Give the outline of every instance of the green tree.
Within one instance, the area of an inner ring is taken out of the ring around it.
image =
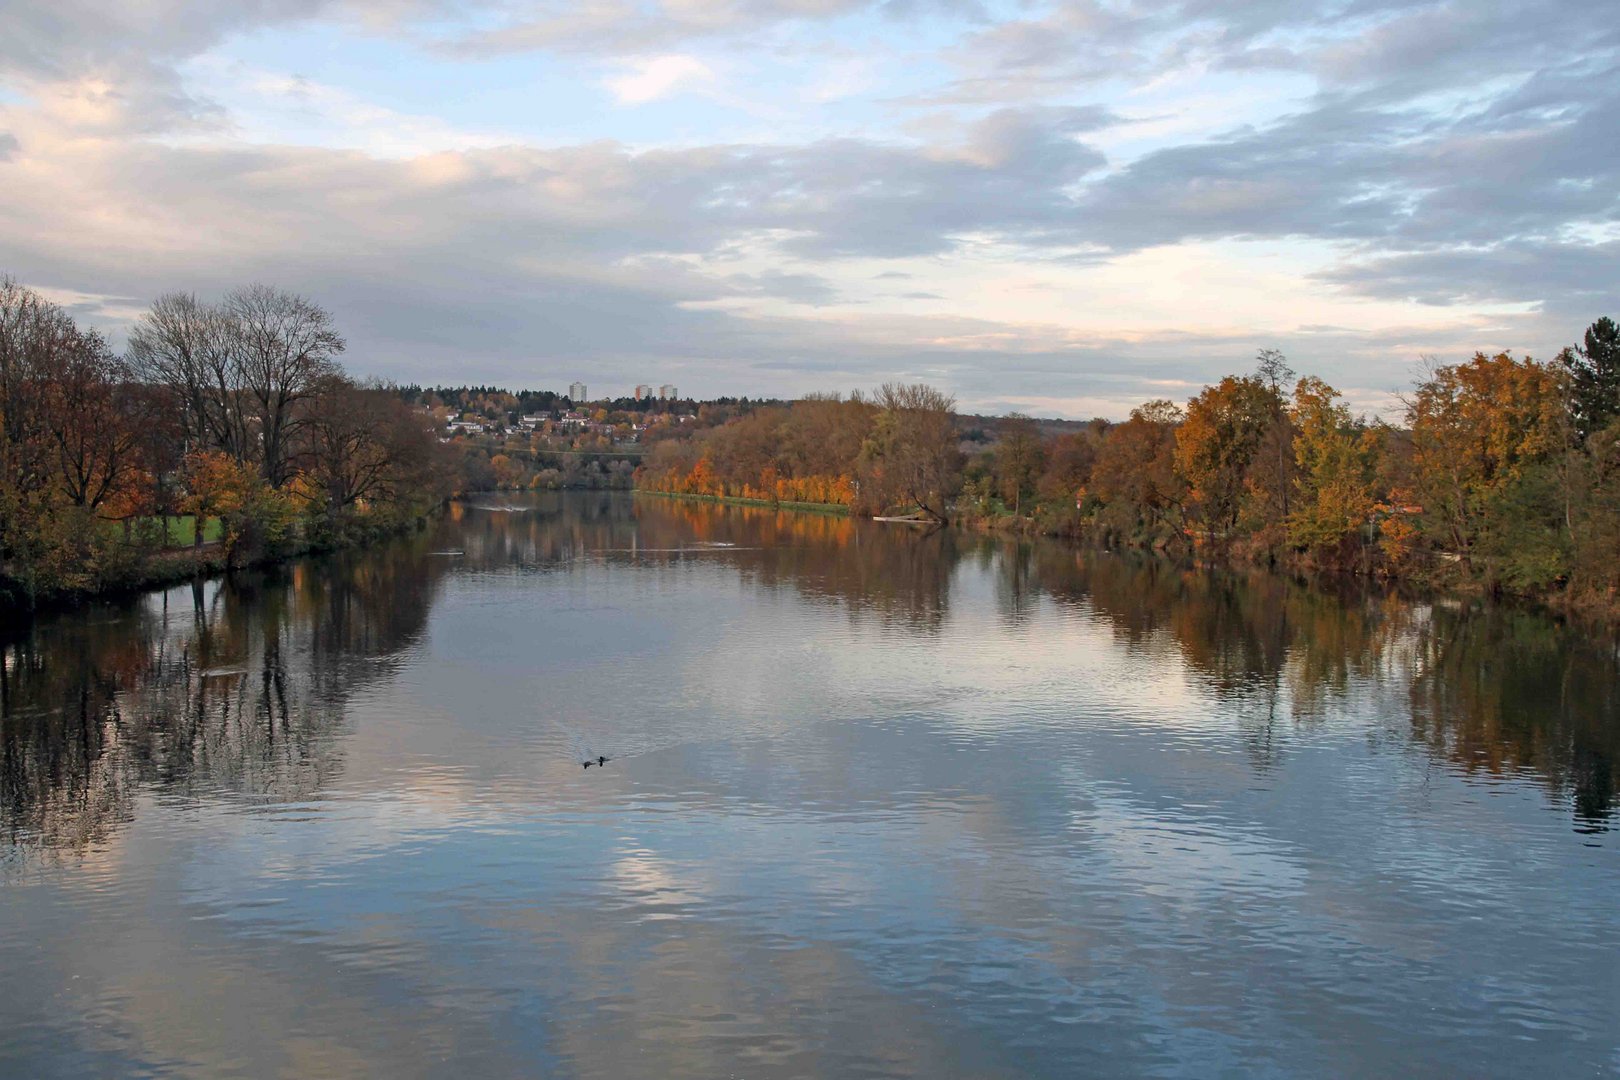
[[[1568,373],[1570,384],[1570,409],[1578,437],[1583,441],[1620,417],[1620,328],[1610,317],[1601,317],[1586,330],[1583,345],[1565,348],[1560,354],[1559,361]]]

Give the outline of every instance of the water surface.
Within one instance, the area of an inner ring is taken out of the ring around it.
[[[587,494],[476,499],[421,533],[371,551],[186,587],[45,620],[5,642],[0,695],[0,1075],[747,1077],[1603,1075],[1620,1071],[1620,851],[1610,830],[1620,772],[1620,653],[1532,614],[1321,592],[1271,577],[1205,574],[1066,548],[653,498]]]

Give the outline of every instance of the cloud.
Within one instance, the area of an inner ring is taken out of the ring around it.
[[[746,35],[787,23],[819,23],[868,9],[894,8],[880,0],[652,0],[646,4],[622,0],[542,0],[525,6],[517,17],[454,36],[444,47],[457,56],[482,57],[539,51],[621,56],[665,50],[692,43]],[[910,4],[906,14],[956,6],[946,2]]]
[[[715,75],[708,65],[692,56],[672,54],[648,58],[633,62],[625,73],[607,79],[604,83],[620,102],[626,104],[641,104],[665,97],[696,84],[713,84]]]
[[[588,0],[517,5],[429,0],[150,0],[122,6],[66,0],[22,6],[0,42],[0,225],[8,271],[76,299],[77,309],[115,329],[141,300],[169,287],[210,290],[257,278],[304,290],[333,307],[353,342],[356,369],[422,379],[450,369],[520,383],[569,374],[632,375],[645,358],[677,358],[696,389],[775,392],[913,374],[947,381],[967,401],[1139,402],[1160,379],[1198,380],[1246,365],[1262,333],[1319,370],[1359,381],[1366,402],[1402,381],[1399,366],[1418,351],[1469,351],[1487,341],[1547,352],[1611,302],[1620,271],[1620,29],[1594,24],[1588,0],[1505,0],[1501,3],[1155,0],[1034,4],[1008,17],[967,3],[862,0]],[[468,82],[601,76],[619,104],[642,104],[707,90],[703,110],[667,105],[680,141],[588,91],[526,127],[483,121],[390,83],[343,85],[344,62],[304,73],[345,51],[423,58]],[[839,57],[820,84],[772,69],[782,56]],[[747,103],[714,92],[719,75],[750,90]],[[578,108],[585,136],[551,135]],[[1224,303],[1245,286],[1254,303]]]

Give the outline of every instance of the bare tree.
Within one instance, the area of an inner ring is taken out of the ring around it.
[[[335,330],[329,313],[304,297],[263,285],[253,285],[234,291],[225,299],[224,310],[229,318],[246,398],[257,424],[262,476],[275,487],[284,484],[291,474],[292,442],[302,421],[298,406],[327,378],[339,372],[334,358],[345,349],[345,341]]]
[[[21,512],[21,505],[49,484],[49,447],[46,436],[48,424],[45,396],[49,382],[49,372],[59,363],[60,355],[71,346],[77,332],[71,319],[61,308],[9,278],[0,278],[0,501],[0,546],[9,520]]]
[[[76,331],[57,355],[45,394],[48,437],[54,451],[56,484],[71,505],[96,508],[136,474],[140,439],[128,397],[128,371],[97,331]]]
[[[954,415],[954,398],[924,384],[883,384],[874,400],[879,410],[872,434],[862,452],[866,490],[876,490],[880,499],[908,501],[937,521],[945,522],[947,505],[960,479],[960,455]]]
[[[431,473],[437,443],[428,418],[407,406],[396,393],[383,385],[360,385],[345,377],[333,375],[322,380],[312,394],[300,420],[301,461],[325,492],[328,514],[334,517],[365,499],[405,499],[433,488]]]
[[[186,444],[191,449],[219,449],[244,464],[252,451],[244,399],[245,378],[233,325],[225,313],[187,293],[171,293],[160,296],[131,332],[126,357],[137,380],[165,388],[172,396]]]

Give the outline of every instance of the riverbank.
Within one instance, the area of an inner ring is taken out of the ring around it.
[[[87,570],[87,580],[30,592],[17,580],[0,576],[0,617],[23,620],[44,612],[65,609],[92,602],[113,600],[198,579],[212,579],[236,570],[285,564],[301,558],[338,551],[360,549],[424,527],[450,502],[446,500],[420,513],[390,520],[351,519],[337,524],[321,523],[305,534],[283,539],[270,548],[230,547],[218,540],[191,547],[151,549],[128,545],[112,549],[120,558]]]
[[[983,534],[1057,539],[1100,550],[1123,550],[1175,563],[1238,570],[1256,570],[1329,586],[1358,580],[1412,594],[1470,602],[1507,603],[1559,619],[1569,619],[1611,631],[1620,627],[1620,594],[1577,593],[1565,588],[1518,590],[1503,586],[1493,587],[1462,575],[1459,564],[1432,556],[1426,561],[1414,558],[1397,567],[1371,550],[1364,551],[1361,558],[1326,567],[1308,554],[1266,546],[1252,537],[1239,538],[1223,551],[1177,550],[1166,544],[1115,542],[1101,537],[1078,518],[1063,516],[1053,519],[1038,514],[1023,516],[1006,513],[953,518],[951,525]]]

